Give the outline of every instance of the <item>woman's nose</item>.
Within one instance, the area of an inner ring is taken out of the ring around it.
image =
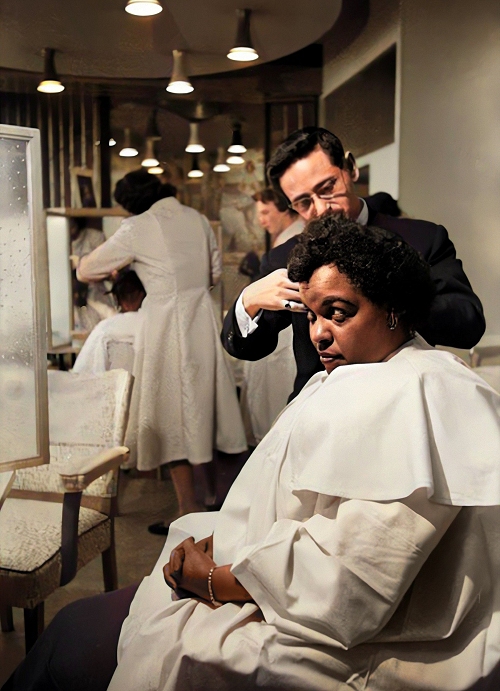
[[[313,343],[318,346],[319,349],[323,350],[327,348],[333,342],[333,338],[331,334],[327,328],[326,329],[321,319],[317,319],[314,323],[311,323],[310,328],[310,337]]]

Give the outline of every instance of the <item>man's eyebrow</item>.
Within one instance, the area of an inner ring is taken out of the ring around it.
[[[317,183],[312,189],[313,193],[314,192],[319,188],[320,188],[327,182],[331,180],[337,180],[337,176],[333,175],[330,175],[323,180]],[[295,197],[290,201],[294,202],[299,200],[310,197],[310,193],[304,193]]]

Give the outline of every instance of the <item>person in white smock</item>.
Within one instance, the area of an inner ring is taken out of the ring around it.
[[[103,668],[101,622],[113,603],[124,618],[118,645],[118,663],[108,691],[279,691],[498,691],[500,681],[500,396],[454,355],[430,347],[412,328],[424,320],[435,290],[424,261],[404,241],[377,228],[366,228],[342,217],[325,216],[311,223],[293,252],[288,269],[291,279],[300,283],[300,297],[308,310],[311,337],[324,366],[285,409],[242,469],[219,513],[188,515],[174,523],[157,565],[135,594],[123,590],[80,601],[86,615],[75,619],[74,608],[61,611],[42,637],[38,652],[30,653],[4,691],[54,691],[65,688],[80,691],[90,689],[80,680],[88,666]],[[84,635],[92,609],[92,637],[82,657]],[[105,674],[91,691],[105,691],[110,680]],[[106,674],[112,669],[118,636],[114,637]],[[74,654],[64,644],[71,629]]]
[[[257,361],[243,361],[244,383],[241,395],[242,409],[247,408],[251,426],[252,437],[249,441],[253,444],[259,443],[268,431],[277,416],[286,405],[296,377],[296,367],[293,349],[293,333],[291,326],[279,332],[277,348],[269,355]],[[257,204],[257,215],[259,222],[269,235],[272,249],[286,242],[292,237],[301,233],[304,228],[304,221],[289,207],[286,199],[270,187],[252,195]]]
[[[221,262],[214,234],[206,218],[193,209],[180,204],[175,197],[175,188],[164,184],[155,176],[141,170],[129,173],[116,184],[115,199],[135,216],[124,220],[115,234],[102,245],[81,260],[77,272],[80,281],[97,281],[132,263],[147,292],[141,311],[143,318],[142,327],[135,342],[134,384],[126,442],[137,448],[138,469],[148,471],[168,462],[179,505],[179,516],[201,508],[195,498],[192,465],[207,464],[212,460],[214,447],[229,454],[243,452],[247,447],[233,380],[224,358],[209,290],[221,276]],[[159,525],[159,532],[168,531],[168,525]]]
[[[101,321],[96,325],[85,341],[77,357],[72,370],[75,374],[82,373],[97,374],[113,368],[122,368],[132,373],[134,360],[133,351],[135,340],[140,330],[143,315],[139,311],[146,294],[143,286],[135,271],[131,270],[125,270],[116,279],[110,292],[114,295],[120,310],[117,314]]]

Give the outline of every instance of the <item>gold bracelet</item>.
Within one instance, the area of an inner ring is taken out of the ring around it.
[[[214,566],[209,570],[208,577],[208,591],[211,604],[215,607],[219,607],[222,603],[216,601],[214,595],[212,585],[212,579],[213,573],[216,567]]]

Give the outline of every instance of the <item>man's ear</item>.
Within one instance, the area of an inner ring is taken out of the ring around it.
[[[346,167],[350,175],[353,182],[357,182],[359,178],[359,169],[357,166],[356,161],[354,156],[351,151],[346,151],[345,153]]]

